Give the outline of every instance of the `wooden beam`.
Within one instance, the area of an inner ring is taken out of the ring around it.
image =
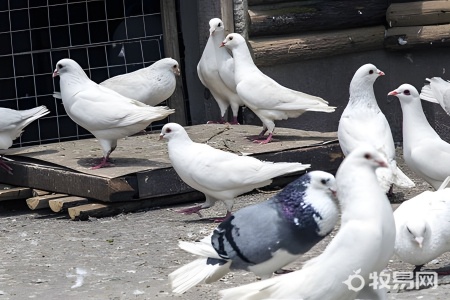
[[[57,212],[61,212],[66,211],[69,209],[68,208],[86,204],[88,204],[89,200],[87,198],[74,196],[70,196],[68,197],[61,198],[55,199],[53,199],[49,201],[49,206],[52,211]]]
[[[229,0],[220,0],[221,14],[221,18],[225,25],[225,36],[229,34],[234,32],[234,19],[233,2]]]
[[[26,199],[32,196],[32,190],[29,188],[23,187],[19,187],[2,184],[0,184],[0,201]]]
[[[427,48],[449,46],[450,44],[450,23],[445,25],[425,26],[395,27],[388,29],[384,43],[386,49],[393,50],[404,50],[413,48]]]
[[[390,27],[412,26],[425,25],[433,25],[450,23],[450,1],[425,1],[423,2],[395,3],[390,5],[386,13],[386,19]]]
[[[384,0],[337,0],[333,1],[323,0],[303,1],[293,1],[289,3],[250,7],[249,14],[251,19],[249,32],[250,38],[260,36],[264,36],[308,32],[322,30],[335,30],[351,28],[357,28],[380,25],[384,24],[386,16],[386,10],[389,4]]]
[[[63,194],[48,194],[50,195],[39,196],[30,198],[26,200],[28,207],[32,210],[36,210],[40,209],[49,208],[49,201],[53,199],[57,199],[66,197],[69,195]]]
[[[161,13],[162,19],[164,48],[166,57],[171,57],[179,62],[180,67],[181,66],[178,37],[178,31],[175,0],[160,0]],[[169,116],[170,121],[178,123],[181,125],[187,125],[185,103],[183,93],[183,86],[181,76],[178,76],[177,81],[176,88],[172,96],[168,100],[168,106],[175,109],[175,113]]]
[[[383,49],[383,44],[385,32],[384,26],[377,26],[373,27],[368,27],[353,29],[338,30],[316,33],[303,34],[287,36],[278,36],[267,38],[250,39],[250,43],[253,49],[255,58],[255,63],[259,66],[264,66],[284,64],[298,61],[331,56],[341,54]]]

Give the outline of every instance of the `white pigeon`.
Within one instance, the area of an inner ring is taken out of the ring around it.
[[[146,105],[141,102],[125,97],[114,91],[108,88],[101,86],[90,80],[78,63],[70,59],[63,59],[57,62],[53,77],[60,76],[60,85],[61,95],[65,110],[71,119],[79,125],[89,131],[98,139],[103,151],[103,158],[100,163],[91,169],[97,169],[106,166],[110,155],[117,146],[117,140],[136,133],[145,129],[151,122],[163,119],[174,112],[175,110],[160,106],[154,107]]]
[[[180,71],[178,62],[171,58],[164,58],[157,61],[148,67],[137,70],[133,72],[112,77],[99,84],[106,87],[107,87],[126,97],[139,101],[151,106],[155,106],[167,99],[172,95],[176,87],[176,79],[175,75],[180,75]]]
[[[264,144],[269,143],[272,139],[274,132],[275,125],[274,121],[297,117],[307,111],[325,112],[329,113],[334,111],[335,107],[328,106],[328,102],[321,98],[290,89],[283,86],[261,72],[254,63],[245,40],[242,36],[236,33],[232,33],[227,36],[221,45],[231,50],[234,58],[235,66],[235,81],[237,85],[236,89],[238,94],[246,106],[250,108],[261,120],[263,124],[263,129],[259,136],[255,141]],[[264,134],[268,131],[269,133],[268,137],[264,140]]]
[[[0,108],[0,150],[5,150],[11,147],[15,139],[21,136],[25,127],[27,126],[35,120],[40,118],[50,113],[50,111],[44,106],[40,106],[31,109],[25,110],[16,110],[5,108]],[[5,163],[0,156],[0,168],[5,169],[8,173],[12,174],[12,168]]]
[[[332,231],[338,219],[339,211],[334,199],[334,195],[336,191],[335,179],[332,174],[321,171],[312,171],[302,176],[289,184],[280,192],[266,201],[246,207],[236,212],[217,227],[211,235],[197,242],[192,243],[182,241],[178,243],[181,248],[200,257],[194,261],[176,270],[169,275],[173,293],[183,293],[192,287],[202,282],[210,283],[218,280],[231,270],[240,269],[247,270],[262,278],[269,278],[276,271],[295,260],[308,251]]]
[[[412,264],[416,266],[415,271],[420,271],[422,266],[446,252],[450,251],[450,189],[446,188],[441,190],[433,191],[426,191],[409,200],[405,201],[394,211],[394,215],[396,227],[396,235],[395,254],[403,261]]]
[[[249,156],[240,156],[236,154],[216,149],[208,145],[194,142],[190,139],[186,131],[181,125],[174,123],[168,123],[161,129],[160,139],[164,138],[168,140],[168,154],[173,167],[182,180],[191,187],[205,194],[206,201],[201,205],[179,211],[186,214],[198,213],[200,210],[211,207],[219,200],[223,201],[227,209],[226,219],[231,213],[234,202],[234,198],[239,195],[270,184],[273,178],[286,174],[302,171],[310,167],[310,164],[292,163],[280,163],[264,162]]]
[[[391,91],[388,95],[396,96],[400,101],[403,113],[403,151],[404,159],[409,168],[435,188],[437,190],[450,173],[450,164],[447,163],[450,161],[450,144],[442,140],[428,122],[424,113],[418,91],[414,86],[408,84],[404,84],[395,90]]]
[[[201,58],[197,66],[197,72],[200,80],[204,86],[208,88],[219,106],[221,114],[219,122],[210,121],[207,123],[225,123],[225,113],[230,105],[233,115],[233,121],[229,124],[238,124],[237,115],[238,117],[239,106],[245,105],[236,92],[236,84],[234,80],[234,62],[233,58],[226,49],[219,47],[225,36],[224,31],[224,24],[219,18],[212,18],[209,23],[210,27],[209,31],[210,35]]]
[[[430,79],[428,78],[425,79],[429,82],[423,86],[420,94],[420,98],[427,101],[440,104],[441,106],[448,115],[450,115],[450,82],[446,81],[439,77],[434,77]]]
[[[342,212],[340,229],[322,254],[306,262],[301,270],[259,282],[221,291],[222,299],[230,300],[241,299],[304,299],[315,300],[330,299],[349,300],[354,299],[362,293],[373,295],[377,293],[378,299],[386,298],[385,290],[373,290],[370,285],[369,274],[376,272],[381,272],[387,265],[394,251],[395,235],[395,226],[391,206],[384,192],[378,184],[375,172],[376,167],[387,167],[387,162],[383,156],[371,146],[361,146],[350,153],[343,161],[336,174],[337,194]],[[348,287],[349,278],[357,272],[364,280],[365,285],[359,294]]]
[[[376,172],[381,186],[386,192],[391,192],[392,184],[405,188],[410,188],[416,185],[397,167],[394,142],[389,124],[385,116],[380,109],[377,103],[374,92],[373,85],[375,81],[379,76],[383,76],[385,73],[378,69],[372,64],[365,64],[358,69],[351,80],[350,87],[350,96],[348,104],[343,112],[339,122],[338,135],[340,146],[346,157],[353,150],[363,143],[368,143],[375,147],[377,150],[385,155],[390,167],[388,168],[378,168]]]

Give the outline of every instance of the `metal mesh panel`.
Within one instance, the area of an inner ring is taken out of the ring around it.
[[[56,63],[60,59],[69,57],[77,61],[93,81],[100,82],[110,77],[147,66],[162,58],[164,54],[161,18],[159,1],[137,0],[87,0],[83,1],[57,0],[10,0],[0,2],[0,106],[15,109],[26,109],[45,104],[51,113],[28,126],[21,138],[16,140],[14,146],[21,146],[78,139],[92,136],[89,132],[78,126],[68,117],[60,100],[52,97],[53,91],[59,91],[59,78],[52,79],[52,73]],[[160,128],[167,120],[153,123],[151,127]]]

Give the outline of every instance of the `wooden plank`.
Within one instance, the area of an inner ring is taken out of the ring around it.
[[[0,201],[15,200],[22,199],[26,199],[32,196],[32,191],[30,188],[24,187],[19,187],[1,184],[0,185]]]
[[[234,19],[233,2],[229,0],[220,0],[221,14],[221,20],[224,22],[225,26],[225,36],[231,33],[235,32],[234,29]]]
[[[181,67],[178,37],[178,30],[176,12],[176,5],[175,0],[160,0],[161,13],[163,29],[163,37],[165,56],[170,57],[178,61]],[[178,123],[182,125],[187,125],[186,116],[186,109],[183,94],[183,86],[181,77],[180,75],[177,79],[176,89],[168,101],[168,106],[175,109],[175,113],[169,116],[170,121]]]
[[[28,207],[32,210],[36,210],[40,209],[49,208],[49,201],[53,199],[57,199],[66,197],[69,195],[63,194],[50,194],[48,195],[40,196],[29,198],[26,200]]]
[[[316,0],[312,1],[293,1],[289,3],[283,3],[270,5],[256,6],[249,7],[249,13],[251,20],[249,34],[251,38],[253,37],[308,32],[322,30],[334,30],[352,28],[357,28],[380,25],[384,24],[386,17],[386,10],[389,4],[384,0],[354,0],[350,1],[346,0],[335,1],[321,0]]]
[[[19,184],[32,188],[40,189],[49,191],[90,198],[108,202],[111,201],[119,201],[130,200],[137,196],[137,186],[132,187],[133,177],[128,177],[114,178],[110,179],[87,174],[79,173],[68,170],[41,165],[22,164],[18,159],[9,163],[14,169],[14,176],[0,172],[0,181],[9,184]]]
[[[66,211],[71,207],[87,204],[89,201],[87,198],[74,196],[70,196],[66,197],[57,199],[53,199],[49,201],[49,206],[52,211],[57,212],[61,212]]]
[[[386,19],[390,27],[410,26],[427,25],[433,25],[450,23],[450,1],[425,1],[423,2],[394,3],[389,6],[386,13]]]
[[[414,48],[425,48],[449,46],[450,44],[450,23],[445,25],[418,26],[404,27],[396,27],[388,29],[386,33],[386,37],[384,43],[386,49],[393,50],[402,50]]]
[[[342,54],[382,49],[384,40],[385,30],[384,26],[377,26],[354,29],[336,30],[311,34],[303,34],[287,36],[278,36],[266,38],[251,39],[250,43],[253,49],[255,57],[255,63],[259,66],[266,66],[290,63],[302,60],[325,57]]]
[[[46,191],[37,189],[32,189],[32,197],[42,196],[50,194],[51,192]]]

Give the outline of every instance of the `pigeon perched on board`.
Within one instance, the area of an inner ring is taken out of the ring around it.
[[[428,122],[424,113],[418,91],[415,87],[409,84],[403,84],[395,90],[391,91],[388,95],[396,96],[399,100],[402,108],[403,116],[403,151],[404,159],[409,168],[435,188],[438,189],[450,173],[450,164],[447,163],[450,161],[450,144],[442,140]]]
[[[40,106],[31,109],[25,110],[16,110],[5,108],[0,107],[0,150],[6,150],[12,146],[13,142],[16,138],[20,137],[23,132],[24,128],[34,121],[50,113],[50,111],[44,106]],[[2,168],[10,174],[12,174],[12,168],[6,164],[3,159],[0,155],[0,168]]]
[[[219,47],[225,36],[224,29],[224,25],[221,19],[217,18],[212,18],[209,23],[210,27],[209,32],[210,34],[201,58],[197,66],[197,72],[200,80],[204,86],[208,88],[219,106],[221,115],[219,121],[210,121],[207,123],[225,123],[225,113],[230,106],[233,114],[233,121],[229,124],[239,124],[237,119],[239,107],[244,105],[243,101],[241,100],[236,91],[236,84],[234,80],[234,62],[233,58],[226,49]]]
[[[381,272],[387,265],[394,251],[395,235],[395,225],[391,207],[386,195],[379,185],[375,172],[376,167],[388,167],[387,162],[381,154],[371,146],[360,146],[349,154],[341,164],[336,174],[337,194],[341,209],[341,225],[339,230],[331,241],[322,254],[306,262],[301,270],[259,282],[221,291],[222,299],[340,299],[351,300],[357,297],[363,299],[386,299],[386,290],[374,290],[370,285],[369,274],[375,272]],[[347,284],[356,273],[364,279],[365,285],[359,293],[350,289]]]
[[[338,219],[339,211],[334,196],[336,190],[335,179],[332,174],[321,171],[312,171],[302,176],[289,184],[280,192],[266,201],[246,207],[236,212],[217,227],[212,234],[198,242],[191,243],[182,241],[178,245],[186,251],[201,256],[198,259],[172,272],[169,276],[174,293],[183,293],[192,287],[202,282],[210,283],[218,280],[232,269],[241,269],[250,271],[263,278],[268,278],[276,271],[295,260],[310,249],[332,231]]]
[[[450,82],[446,81],[439,77],[434,77],[430,79],[428,78],[425,79],[429,82],[423,86],[420,94],[420,98],[427,101],[440,104],[441,106],[448,115],[450,115]]]
[[[176,86],[176,79],[175,75],[180,75],[179,65],[177,61],[171,58],[164,58],[155,62],[150,66],[125,74],[115,76],[104,81],[100,85],[111,89],[128,98],[136,100],[151,106],[155,106],[169,98],[174,93]]]
[[[190,138],[184,128],[180,125],[176,123],[168,123],[161,129],[160,139],[164,138],[168,140],[168,154],[173,167],[181,179],[187,184],[193,188],[205,194],[206,201],[201,205],[178,211],[186,214],[199,213],[199,211],[213,206],[218,200],[223,201],[227,209],[226,218],[230,216],[234,202],[234,198],[239,195],[249,192],[256,188],[262,187],[270,184],[273,178],[287,174],[302,171],[310,167],[310,164],[279,162],[281,163],[264,162],[249,156],[240,156],[236,154],[216,149],[208,145],[194,142]]]
[[[414,271],[419,271],[423,265],[435,259],[444,253],[450,251],[450,189],[446,188],[435,191],[426,191],[404,202],[394,211],[394,215],[396,227],[396,235],[395,254],[403,261],[417,266]]]
[[[328,106],[328,102],[321,98],[287,88],[279,84],[275,81],[261,72],[254,63],[245,40],[240,34],[232,33],[227,36],[221,45],[231,50],[234,58],[236,90],[238,94],[246,106],[250,108],[261,120],[263,124],[263,129],[259,136],[255,141],[262,144],[269,143],[272,139],[274,132],[275,125],[274,121],[297,117],[307,111],[325,112],[329,113],[334,111],[335,107]],[[264,134],[268,131],[269,133],[268,137],[264,139]]]
[[[363,143],[367,143],[373,146],[380,152],[384,154],[389,164],[389,168],[378,168],[376,172],[380,185],[386,192],[390,192],[393,184],[399,187],[406,188],[414,187],[415,185],[397,166],[395,155],[395,147],[394,142],[389,124],[385,116],[379,108],[374,92],[373,85],[377,78],[384,75],[384,72],[378,69],[372,64],[365,64],[356,71],[350,83],[350,96],[349,101],[339,121],[338,134],[339,143],[343,153],[347,156],[349,153]]]
[[[174,112],[175,110],[160,106],[153,107],[132,99],[127,98],[108,88],[101,86],[90,80],[78,63],[70,59],[63,59],[57,62],[53,77],[59,76],[62,101],[66,112],[73,121],[90,132],[98,139],[103,151],[103,157],[100,163],[91,169],[97,169],[106,166],[110,155],[115,149],[117,145],[117,140],[129,136],[145,129],[151,122],[163,119]]]

